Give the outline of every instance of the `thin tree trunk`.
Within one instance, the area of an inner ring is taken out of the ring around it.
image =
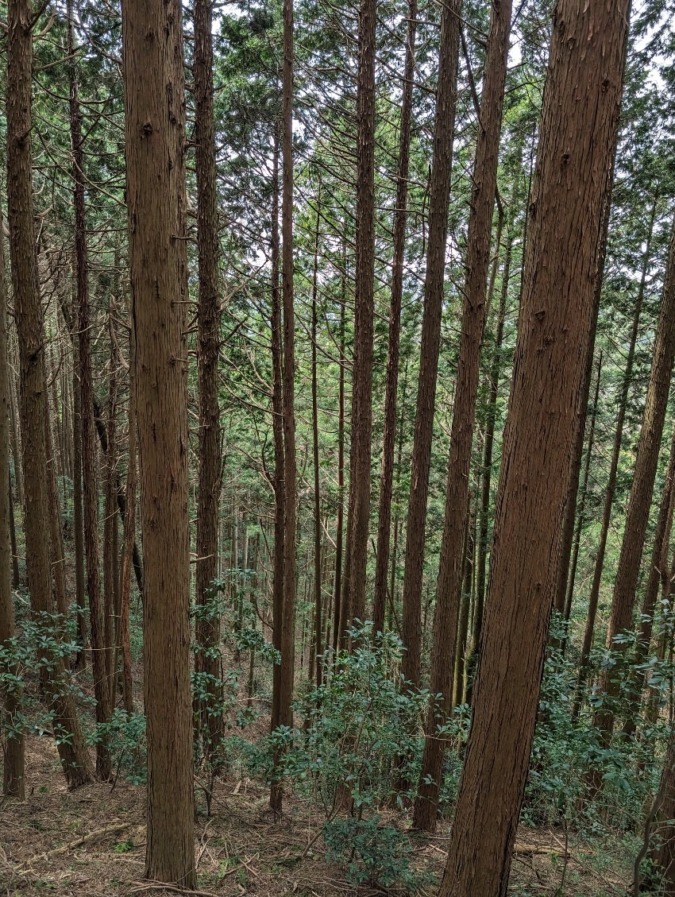
[[[222,466],[222,439],[220,425],[218,366],[220,341],[219,256],[217,186],[213,69],[213,0],[195,0],[194,13],[195,46],[193,67],[195,107],[199,290],[198,323],[199,443],[199,475],[196,546],[198,561],[196,569],[196,604],[206,609],[196,622],[196,642],[195,669],[206,676],[201,692],[204,696],[200,708],[202,742],[207,756],[219,750],[223,734],[220,641],[220,617],[214,607],[208,608],[212,584],[217,577],[218,561],[218,504],[221,488]]]
[[[506,246],[494,347],[489,377],[489,390],[485,436],[483,450],[477,574],[476,597],[473,625],[473,634],[474,650],[478,650],[482,628],[489,542],[488,538],[495,427],[497,416],[497,403],[503,356],[502,346],[512,260],[513,234],[509,226]]]
[[[340,308],[340,341],[338,401],[338,500],[336,516],[336,542],[334,596],[333,651],[337,652],[339,646],[343,646],[346,623],[341,604],[343,596],[342,585],[344,522],[344,495],[345,479],[344,475],[345,423],[345,369],[346,365],[345,352],[346,282],[347,278],[346,263],[346,239],[343,246],[342,294]]]
[[[374,300],[375,224],[375,69],[377,0],[360,0],[359,17],[359,57],[357,87],[357,140],[355,309],[351,420],[350,477],[345,563],[342,630],[365,617],[366,579],[370,509]]]
[[[295,431],[295,334],[293,260],[293,102],[294,46],[293,0],[284,0],[284,40],[282,84],[282,196],[281,223],[282,249],[281,254],[283,321],[283,418],[284,440],[284,584],[281,647],[280,725],[293,726],[292,703],[294,684],[295,648],[296,553],[297,523],[297,481]]]
[[[584,465],[576,525],[573,541],[572,555],[566,587],[563,616],[565,622],[569,622],[571,612],[581,539],[581,533],[585,520],[585,509],[594,444],[602,366],[603,356],[602,350],[598,357],[596,384],[591,413],[588,441]]]
[[[284,585],[284,469],[283,396],[283,355],[281,298],[279,286],[280,252],[279,225],[279,166],[280,144],[277,124],[275,128],[272,168],[272,219],[271,242],[272,279],[271,288],[271,343],[273,376],[272,399],[272,419],[274,446],[274,471],[273,486],[275,502],[273,581],[273,645],[277,652],[281,652]],[[278,662],[273,667],[273,687],[271,721],[271,730],[275,729],[280,723],[279,711],[280,707],[279,693],[281,682],[281,668]]]
[[[143,4],[123,0],[122,11],[125,103],[126,180],[133,315],[136,327],[135,388],[141,472],[141,512],[145,566],[144,599],[144,648],[145,702],[148,764],[146,878],[195,890],[192,712],[190,688],[189,559],[186,305],[188,297],[185,219],[185,139],[182,10],[180,0],[147,0]]]
[[[322,643],[322,559],[321,544],[322,540],[321,523],[321,489],[319,459],[318,385],[317,354],[317,329],[318,325],[317,308],[318,273],[318,262],[320,231],[320,216],[321,198],[320,185],[317,197],[316,226],[315,232],[312,289],[311,357],[312,361],[312,426],[314,481],[314,622],[314,651],[316,662],[316,684],[319,688],[322,683],[323,664],[322,655],[323,650]]]
[[[425,528],[441,327],[447,234],[457,89],[461,0],[449,0],[442,7],[438,82],[429,205],[429,227],[417,399],[411,467],[411,485],[407,521],[403,591],[403,640],[405,648],[401,669],[402,678],[413,686],[419,685],[421,668],[421,603],[425,540]]]
[[[397,401],[400,354],[400,320],[403,290],[409,166],[417,17],[417,0],[409,0],[408,7],[406,50],[401,107],[396,203],[393,226],[393,249],[391,294],[389,316],[388,351],[384,415],[384,426],[380,486],[373,608],[373,633],[384,632],[384,627],[390,552],[391,513],[397,421]]]
[[[624,737],[632,736],[635,732],[641,697],[646,678],[646,671],[643,666],[648,654],[651,642],[656,604],[663,577],[669,575],[669,549],[675,498],[675,427],[671,439],[670,452],[654,537],[653,549],[641,611],[637,640],[629,674],[629,707],[623,729]]]
[[[13,498],[11,484],[11,479],[8,485],[8,507],[9,523],[10,541],[12,557],[12,588],[16,589],[20,588],[21,582],[18,561],[18,554],[15,519]]]
[[[613,592],[611,613],[607,636],[607,647],[623,653],[624,644],[614,641],[616,636],[632,628],[633,610],[664,424],[675,354],[675,224],[674,220],[664,284],[661,308],[653,353],[653,360],[636,458],[624,532]],[[614,713],[610,701],[605,701],[593,718],[604,745],[609,744],[614,724]],[[617,675],[622,668],[621,663],[601,675],[600,690],[611,699],[618,695]]]
[[[613,446],[603,508],[603,513],[591,587],[584,637],[582,645],[577,686],[577,694],[573,710],[573,717],[577,718],[581,704],[581,695],[586,676],[589,658],[593,643],[596,618],[607,544],[617,480],[628,394],[631,382],[641,314],[650,259],[657,200],[653,200],[640,283],[635,305],[625,369],[618,404],[618,409]]]
[[[133,564],[133,548],[135,539],[137,476],[137,431],[135,385],[135,328],[133,315],[130,315],[129,373],[128,438],[128,464],[126,486],[126,512],[124,522],[124,537],[121,570],[119,636],[122,665],[122,688],[124,708],[130,714],[134,712],[132,666],[130,644],[130,624],[131,572]]]
[[[480,370],[480,358],[486,312],[486,292],[488,283],[492,222],[497,184],[498,157],[511,18],[511,0],[492,3],[492,13],[479,118],[479,133],[474,166],[472,203],[469,223],[465,286],[449,455],[444,522],[436,596],[431,667],[431,695],[443,694],[440,706],[433,700],[428,713],[426,738],[413,824],[427,832],[435,829],[444,743],[436,734],[437,723],[443,724],[452,702],[452,676],[456,660],[457,628],[460,605],[469,503],[469,485],[473,437]]]
[[[8,4],[7,133],[8,200],[11,260],[20,363],[20,401],[25,499],[24,525],[26,542],[27,576],[33,614],[38,625],[49,628],[52,611],[52,582],[48,539],[44,538],[44,523],[49,513],[46,436],[46,381],[44,351],[45,339],[35,248],[32,182],[31,119],[32,17],[30,0],[13,0]],[[40,681],[47,708],[54,714],[53,723],[59,755],[68,786],[72,789],[91,781],[89,761],[73,698],[62,686],[65,673],[62,660],[45,649],[41,652]]]
[[[75,244],[77,283],[80,384],[81,396],[83,499],[83,506],[87,591],[90,615],[92,661],[97,723],[104,725],[110,720],[111,712],[106,673],[105,623],[101,597],[98,521],[98,498],[94,399],[90,333],[91,323],[90,316],[85,208],[85,184],[80,111],[74,54],[72,0],[68,2],[68,38],[71,56],[70,75],[70,127],[73,162],[75,225]],[[96,774],[105,781],[112,775],[111,759],[106,737],[98,737],[96,745]]]
[[[86,665],[86,649],[87,638],[86,615],[85,558],[83,520],[82,479],[81,407],[81,398],[78,368],[79,368],[77,338],[70,328],[73,348],[73,485],[74,566],[75,570],[75,585],[78,620],[77,628],[79,648],[75,663],[76,669],[84,669]]]
[[[523,297],[497,502],[491,573],[482,638],[481,658],[474,693],[474,713],[439,897],[505,897],[535,725],[550,613],[555,593],[559,537],[592,329],[604,206],[616,142],[630,1],[590,6],[585,0],[558,0],[542,112],[537,171],[529,210],[530,224],[525,252]]]
[[[7,294],[5,273],[3,219],[0,209],[0,483],[6,483],[8,488],[0,488],[0,647],[5,647],[5,643],[15,635],[15,620],[12,587],[12,560],[16,549],[12,545],[10,526],[14,528],[10,471],[10,371],[8,357],[7,322]],[[3,795],[25,799],[25,743],[24,734],[17,718],[21,710],[21,690],[18,680],[15,686],[6,688],[3,695],[4,713],[7,723],[7,734],[3,748]],[[0,673],[17,674],[11,664],[7,666],[3,662],[0,666]]]

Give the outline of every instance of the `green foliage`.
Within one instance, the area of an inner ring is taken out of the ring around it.
[[[365,819],[341,817],[330,820],[324,826],[323,835],[327,850],[328,858],[339,863],[345,867],[348,881],[355,885],[365,885],[380,889],[389,889],[395,886],[402,887],[407,891],[414,891],[426,881],[427,877],[412,867],[413,848],[409,837],[392,825],[383,824],[379,816],[375,815]]]
[[[90,737],[90,743],[96,743],[100,740],[104,740],[110,752],[116,781],[121,775],[130,783],[138,785],[146,784],[147,778],[147,760],[146,723],[144,714],[134,713],[130,714],[125,710],[116,708],[109,722],[97,724],[95,731]]]

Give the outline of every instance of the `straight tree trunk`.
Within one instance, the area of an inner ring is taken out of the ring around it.
[[[474,694],[474,714],[459,791],[440,897],[505,897],[535,724],[549,619],[555,593],[560,525],[564,509],[588,349],[595,316],[596,285],[603,216],[617,134],[630,0],[589,5],[585,0],[557,0],[544,96],[536,176],[529,207],[530,223],[525,251],[523,296],[497,503],[491,574],[487,599],[480,661]]]
[[[188,295],[185,231],[185,120],[181,2],[177,0],[147,0],[142,4],[126,0],[122,4],[128,216],[133,315],[136,327],[135,390],[141,476],[141,513],[145,566],[144,599],[144,646],[145,700],[148,764],[146,878],[195,890],[192,710],[190,687],[187,376],[185,326]]]
[[[282,248],[281,255],[283,322],[283,397],[284,476],[283,603],[281,622],[278,725],[289,727],[293,725],[292,701],[294,688],[295,647],[296,551],[297,506],[297,486],[294,383],[295,379],[295,338],[293,256],[293,87],[294,67],[293,0],[283,0],[284,36],[282,82],[282,207],[281,214]],[[282,782],[276,774],[270,793],[270,806],[275,813],[281,812],[283,795]]]
[[[26,543],[27,575],[32,610],[37,624],[49,627],[53,609],[49,541],[44,535],[44,523],[49,513],[46,437],[46,381],[44,352],[45,338],[36,258],[33,208],[31,130],[32,11],[29,0],[12,0],[8,5],[7,134],[8,199],[11,260],[20,366],[20,409],[25,500],[24,524]],[[48,650],[42,652],[41,686],[47,708],[54,714],[53,723],[61,764],[70,790],[92,780],[87,751],[78,721],[74,700],[64,687],[65,672],[61,658],[51,655]]]
[[[279,287],[280,251],[279,226],[279,167],[280,145],[277,125],[275,129],[272,174],[272,220],[271,243],[272,279],[271,288],[271,343],[273,376],[272,399],[272,421],[274,445],[274,471],[273,486],[275,501],[273,579],[273,647],[280,653],[281,649],[284,585],[284,469],[283,394],[283,354],[281,296]],[[279,712],[280,706],[279,693],[281,682],[281,668],[278,662],[273,667],[273,688],[271,722],[272,731],[280,724]]]
[[[388,350],[384,418],[384,425],[380,487],[373,609],[373,633],[383,632],[384,628],[390,553],[391,514],[397,422],[397,401],[400,355],[400,318],[402,305],[410,148],[417,17],[417,0],[409,0],[405,63],[402,90],[396,201],[393,226],[393,248],[391,294],[389,316]]]
[[[654,536],[653,548],[646,586],[641,610],[637,641],[631,664],[629,688],[630,703],[623,729],[624,736],[632,736],[635,732],[640,706],[640,701],[646,678],[646,670],[642,669],[650,648],[657,600],[663,576],[669,576],[669,549],[675,498],[675,429],[674,427],[670,448],[669,458]]]
[[[513,235],[509,226],[506,246],[494,347],[489,376],[489,388],[486,427],[483,450],[480,508],[476,595],[476,602],[473,623],[473,634],[474,650],[478,649],[482,628],[489,542],[488,538],[494,443],[500,377],[502,368],[503,356],[502,344],[510,279],[513,242]]]
[[[79,377],[78,349],[77,336],[71,330],[73,348],[73,510],[75,586],[78,621],[77,631],[78,635],[78,653],[76,659],[76,669],[83,669],[86,665],[86,649],[87,638],[86,615],[85,558],[83,519],[82,476],[81,406],[81,397]]]
[[[124,536],[121,569],[120,596],[119,642],[122,664],[122,688],[124,708],[129,715],[134,712],[133,686],[130,639],[131,572],[133,564],[133,549],[135,540],[137,477],[137,430],[135,388],[135,328],[133,316],[130,315],[129,401],[128,412],[128,464],[126,486],[126,510],[124,522]]]
[[[18,563],[18,554],[14,508],[14,504],[11,485],[11,480],[8,485],[9,495],[8,499],[9,503],[8,508],[9,522],[10,542],[12,557],[12,588],[17,590],[20,586],[20,575]]]
[[[429,227],[417,399],[412,456],[411,485],[407,521],[403,591],[403,611],[402,636],[405,649],[401,669],[403,679],[415,687],[420,683],[422,638],[421,623],[421,602],[425,541],[425,528],[442,315],[445,263],[457,89],[457,75],[459,51],[461,0],[449,0],[442,7],[438,81],[429,202]]]
[[[360,0],[359,23],[359,55],[357,89],[357,141],[355,310],[351,421],[350,476],[345,562],[342,630],[365,617],[367,559],[370,510],[374,301],[375,221],[375,69],[377,0]]]
[[[608,478],[605,494],[599,540],[596,554],[585,629],[581,652],[576,697],[572,717],[577,718],[581,705],[581,692],[585,681],[590,654],[593,644],[596,618],[607,544],[617,480],[628,394],[632,380],[632,374],[647,276],[649,267],[657,200],[653,200],[640,283],[635,305],[625,369],[618,404],[618,410]]]
[[[12,587],[12,548],[10,536],[10,516],[13,502],[10,480],[10,372],[8,356],[7,325],[7,297],[4,256],[3,218],[0,210],[0,483],[6,483],[8,488],[0,488],[0,647],[4,647],[6,642],[15,635],[15,620]],[[9,724],[9,729],[4,746],[3,783],[3,795],[25,799],[25,740],[20,725],[16,725],[16,731],[12,731],[21,709],[21,691],[19,687],[7,689],[3,695],[4,713]],[[0,672],[17,674],[13,668],[1,664]]]
[[[316,663],[316,686],[321,687],[323,675],[322,644],[322,623],[323,619],[322,596],[322,558],[321,545],[322,541],[321,520],[321,488],[319,458],[318,386],[317,351],[317,330],[318,326],[317,305],[318,279],[318,262],[320,231],[320,216],[321,198],[319,185],[317,204],[312,285],[311,357],[312,361],[312,438],[314,485],[314,652]]]
[[[634,604],[656,473],[675,355],[675,221],[672,231],[660,311],[653,354],[653,360],[639,440],[621,548],[613,593],[611,614],[607,634],[607,647],[623,652],[623,644],[614,641],[616,636],[632,628]],[[594,722],[599,731],[602,743],[608,746],[613,729],[615,716],[610,702],[618,693],[617,673],[622,667],[619,663],[611,670],[606,670],[601,677],[600,690],[611,699],[605,702],[595,714]]]
[[[346,263],[346,240],[343,245],[342,293],[340,307],[340,322],[338,408],[338,501],[336,515],[336,544],[334,590],[333,652],[337,652],[339,646],[343,646],[346,624],[341,605],[343,594],[342,585],[344,522],[344,494],[345,480],[344,471],[345,439],[345,370],[346,366],[345,349],[346,285],[347,278]]]
[[[572,554],[567,580],[563,612],[564,622],[569,622],[571,611],[581,539],[581,533],[585,520],[585,510],[594,444],[603,357],[602,350],[599,355],[595,389],[591,413],[588,441],[583,471],[576,525],[573,541]]]
[[[195,101],[195,122],[199,285],[198,328],[199,444],[199,475],[196,547],[198,561],[196,569],[196,603],[203,608],[208,605],[213,581],[218,577],[218,502],[221,489],[222,467],[222,441],[218,395],[218,365],[220,341],[219,252],[213,70],[213,0],[194,0],[194,34],[195,44],[193,70]],[[223,734],[219,615],[212,607],[197,618],[195,668],[206,676],[202,691],[205,696],[199,709],[202,740],[206,756],[218,751]]]
[[[106,685],[110,710],[115,706],[117,675],[117,628],[116,621],[119,617],[119,604],[118,600],[119,574],[118,566],[119,552],[116,504],[117,404],[117,369],[119,365],[119,355],[113,328],[112,314],[109,321],[111,341],[111,350],[108,392],[108,450],[105,461],[105,509],[103,549],[104,595],[104,630]]]
[[[106,665],[105,623],[101,595],[98,525],[98,495],[94,398],[90,330],[91,326],[88,277],[89,273],[85,213],[85,183],[80,109],[74,57],[70,66],[70,128],[73,163],[75,226],[75,251],[77,284],[80,386],[81,397],[83,508],[87,593],[90,615],[92,662],[97,724],[104,725],[111,719],[111,708],[107,686]],[[96,771],[100,779],[108,780],[112,773],[111,760],[107,740],[101,736],[96,743]],[[72,0],[68,2],[68,30],[71,55],[74,51]]]
[[[459,356],[453,410],[444,521],[436,596],[431,667],[431,695],[443,694],[440,708],[435,700],[430,705],[418,794],[414,814],[414,825],[426,831],[434,831],[442,769],[444,741],[437,737],[436,726],[445,722],[452,700],[452,677],[456,659],[457,627],[461,596],[468,513],[470,470],[480,369],[480,359],[486,313],[486,294],[489,272],[492,223],[497,185],[497,168],[511,19],[511,0],[492,3],[492,13],[479,118],[479,129],[474,168]]]

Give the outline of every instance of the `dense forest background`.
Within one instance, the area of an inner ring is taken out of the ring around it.
[[[675,695],[674,622],[675,413],[670,388],[675,350],[675,8],[669,0],[638,2],[423,0],[148,1],[10,0],[0,6],[0,157],[0,473],[1,488],[0,723],[5,797],[0,805],[0,883],[8,894],[126,894],[154,888],[213,894],[380,892],[463,895],[675,894]]]

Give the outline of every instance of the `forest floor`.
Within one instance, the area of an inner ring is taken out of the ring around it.
[[[65,787],[53,740],[47,737],[30,737],[27,746],[28,799],[24,802],[6,801],[0,805],[0,895],[46,895],[100,897],[171,893],[144,882],[145,818],[144,788],[123,782],[90,785],[69,793]],[[200,890],[194,893],[240,897],[244,895],[296,895],[300,897],[329,897],[383,894],[380,890],[348,884],[342,868],[328,861],[319,832],[325,817],[306,801],[290,797],[285,802],[285,816],[276,822],[266,811],[268,792],[261,784],[247,779],[218,781],[213,800],[211,819],[200,815],[196,827],[196,852]],[[570,836],[566,852],[563,833],[559,830],[521,828],[517,841],[509,893],[521,897],[549,894],[571,897],[626,895],[631,875],[631,858],[620,844],[586,843]],[[434,837],[417,837],[414,846],[414,864],[428,873],[429,883],[418,891],[420,897],[435,895],[445,860],[447,825]],[[402,814],[392,813],[388,821],[404,829],[408,823]]]

